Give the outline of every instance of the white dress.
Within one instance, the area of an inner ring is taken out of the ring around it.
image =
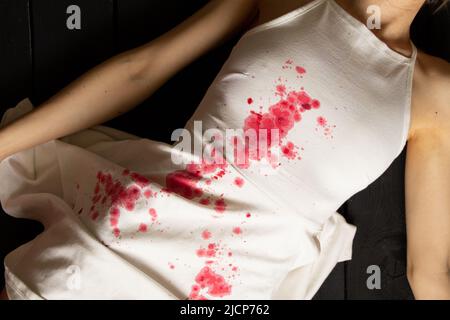
[[[11,216],[39,220],[46,229],[33,240],[10,253],[5,259],[7,292],[10,299],[311,299],[337,262],[351,259],[352,243],[356,229],[335,212],[345,201],[381,176],[405,146],[409,123],[412,76],[417,50],[410,59],[392,51],[365,26],[346,12],[334,1],[318,0],[250,30],[238,42],[186,127],[203,149],[213,143],[201,134],[213,128],[224,134],[227,129],[260,130],[278,129],[280,141],[268,147],[274,154],[262,156],[247,151],[244,163],[227,161],[219,165],[174,164],[173,155],[186,159],[193,151],[142,138],[104,126],[99,126],[22,151],[7,158],[0,163],[0,198],[3,209]],[[34,108],[27,98],[3,115],[2,126]],[[195,132],[195,121],[201,121],[201,131]]]

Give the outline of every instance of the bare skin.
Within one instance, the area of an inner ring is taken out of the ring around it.
[[[236,31],[254,27],[295,9],[311,1],[303,0],[212,0],[205,8],[165,35],[143,46],[114,57],[86,74],[29,114],[0,130],[0,160],[22,150],[90,127],[109,120],[129,110],[147,98],[175,73]],[[409,130],[406,175],[406,199],[408,246],[408,278],[416,299],[450,299],[449,267],[450,263],[450,165],[450,77],[450,66],[447,62],[419,52],[414,77],[411,123]],[[409,25],[425,0],[396,0],[394,5],[392,0],[336,0],[340,5],[359,20],[366,21],[366,9],[369,4],[378,4],[382,10],[382,29],[374,33],[392,49],[408,57],[413,52],[409,42]],[[49,121],[60,125],[52,127],[45,126]],[[254,20],[258,7],[260,15]]]

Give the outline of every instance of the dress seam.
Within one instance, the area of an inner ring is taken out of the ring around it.
[[[327,0],[316,0],[304,5],[299,7],[278,17],[261,24],[245,32],[241,37],[241,38],[258,33],[259,32],[273,28],[282,24],[282,23],[291,21],[297,17],[302,15],[314,9]]]

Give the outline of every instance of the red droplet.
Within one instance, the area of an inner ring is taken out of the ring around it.
[[[210,239],[211,237],[211,232],[207,230],[204,230],[202,233],[202,238],[206,240]]]
[[[120,229],[116,228],[114,228],[113,231],[114,236],[117,238],[120,236]]]
[[[296,68],[297,74],[298,72],[301,76],[302,75],[306,73],[306,71],[303,67],[299,66],[297,66]]]
[[[234,184],[239,187],[241,187],[239,188],[243,187],[244,184],[244,180],[240,177],[236,177],[234,181]]]
[[[147,189],[144,193],[144,195],[147,199],[153,196],[153,194],[151,190],[149,189]]]
[[[226,205],[227,207],[225,200],[222,198],[221,198],[215,201],[215,210],[220,213],[223,213],[226,209]]]
[[[233,233],[238,235],[241,234],[242,234],[242,229],[240,227],[237,227],[233,228]]]
[[[143,232],[143,233],[147,232],[148,228],[146,224],[142,223],[139,225],[138,231],[139,229],[139,232]]]
[[[325,127],[327,124],[327,120],[323,117],[321,116],[317,118],[317,124],[320,126]]]
[[[155,209],[154,208],[150,208],[149,211],[149,213],[151,217],[153,222],[155,222],[156,221],[158,216],[157,217],[157,213]]]

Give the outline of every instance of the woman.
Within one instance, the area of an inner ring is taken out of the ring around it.
[[[408,139],[406,190],[408,245],[408,278],[416,298],[450,298],[449,268],[450,236],[450,153],[449,64],[416,50],[409,38],[409,25],[425,0],[386,1],[382,0],[242,1],[215,0],[170,32],[145,45],[115,57],[87,73],[36,110],[25,101],[5,114],[0,135],[1,204],[10,215],[37,219],[45,225],[45,231],[33,241],[15,250],[5,258],[7,293],[11,299],[135,298],[154,299],[310,299],[337,262],[350,259],[354,228],[335,212],[343,202],[378,178],[402,150]],[[243,35],[188,124],[177,148],[101,126],[86,129],[115,117],[143,101],[175,73],[253,19],[258,9],[260,14],[250,30]],[[216,143],[229,128],[257,133],[256,151],[244,143],[245,136],[231,136],[234,159],[223,162],[192,161],[190,144],[199,145],[215,160],[224,158]],[[380,6],[382,29],[370,31],[366,26],[366,9],[371,3]],[[244,161],[239,161],[239,150],[244,152]],[[209,137],[206,129],[216,129]]]

